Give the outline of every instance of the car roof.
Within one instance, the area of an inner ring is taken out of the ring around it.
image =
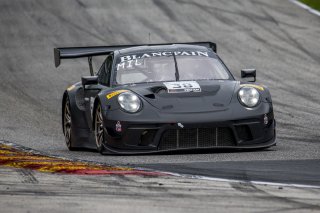
[[[133,53],[137,53],[141,52],[141,53],[145,52],[160,51],[209,51],[214,53],[215,54],[212,50],[212,49],[202,46],[197,45],[177,44],[174,44],[170,45],[151,45],[132,47],[118,50],[121,55],[125,55]]]

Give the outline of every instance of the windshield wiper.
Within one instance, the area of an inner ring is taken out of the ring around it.
[[[179,74],[177,62],[176,57],[174,53],[172,53],[174,59],[175,65],[175,75],[176,81],[179,81],[179,76],[180,78]]]

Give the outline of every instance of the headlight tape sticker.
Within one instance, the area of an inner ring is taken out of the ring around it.
[[[253,84],[243,84],[239,86],[242,87],[252,87],[257,89],[261,91],[264,91],[264,87],[262,86],[257,85]]]
[[[109,99],[113,98],[115,96],[120,94],[124,92],[128,92],[128,90],[116,90],[118,91],[114,91],[106,95],[106,98]]]

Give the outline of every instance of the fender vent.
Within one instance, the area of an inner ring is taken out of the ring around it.
[[[166,87],[162,86],[158,86],[154,87],[150,88],[150,90],[155,94],[164,93],[168,92],[167,91]]]
[[[150,99],[155,99],[155,95],[153,94],[149,94],[147,95],[143,95],[146,97]]]

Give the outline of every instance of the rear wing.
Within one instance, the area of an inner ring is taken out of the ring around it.
[[[90,71],[91,75],[93,75],[92,66],[92,56],[108,55],[113,52],[113,51],[132,47],[143,46],[152,46],[165,45],[180,44],[197,45],[206,47],[211,49],[215,52],[217,52],[217,48],[215,43],[211,42],[187,42],[185,43],[173,43],[151,44],[129,45],[107,46],[102,46],[80,47],[70,47],[54,48],[54,58],[55,66],[58,67],[61,63],[61,59],[71,59],[75,58],[88,57],[89,67],[90,65]]]

